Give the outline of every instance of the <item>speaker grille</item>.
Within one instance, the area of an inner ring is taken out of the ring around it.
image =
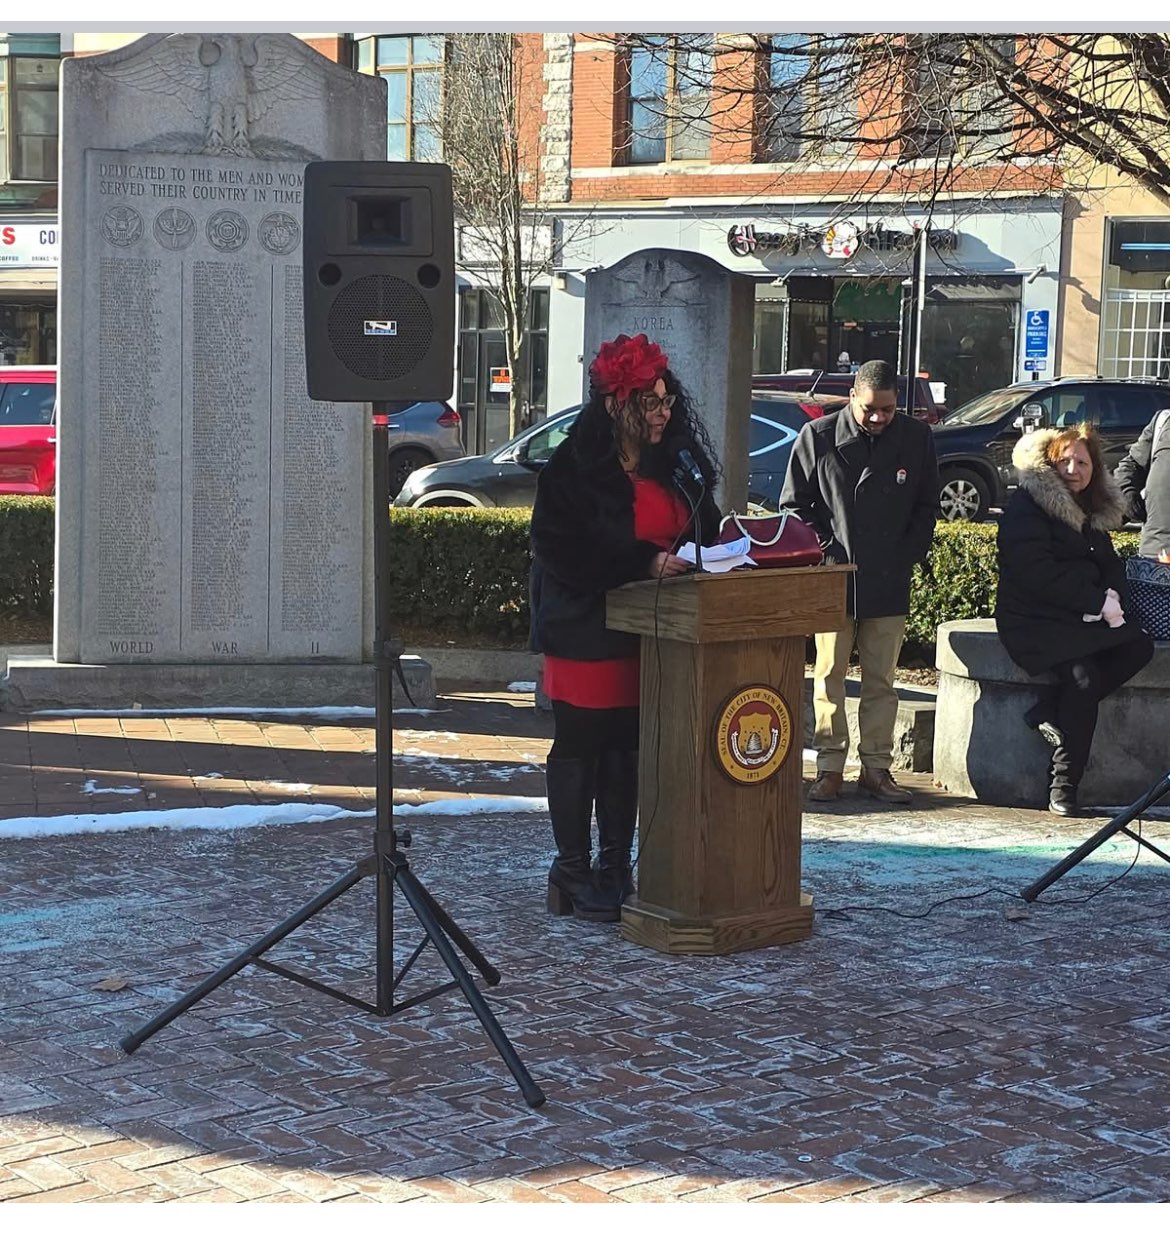
[[[434,332],[433,318],[426,302],[414,286],[398,277],[387,275],[370,275],[353,280],[336,298],[329,311],[327,328],[331,347],[341,363],[359,377],[371,380],[388,380],[404,377],[421,364],[430,348]],[[397,334],[372,336],[364,334],[367,320],[394,321]]]

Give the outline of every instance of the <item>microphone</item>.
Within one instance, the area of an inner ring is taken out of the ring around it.
[[[688,449],[680,448],[675,456],[678,466],[689,479],[701,487],[705,487],[705,479],[694,458]]]

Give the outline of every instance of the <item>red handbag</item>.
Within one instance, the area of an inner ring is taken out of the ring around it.
[[[731,513],[724,517],[720,525],[719,543],[730,543],[747,536],[751,543],[748,553],[757,566],[763,568],[781,568],[817,565],[822,562],[822,552],[817,534],[811,526],[785,511],[777,515],[747,516]]]

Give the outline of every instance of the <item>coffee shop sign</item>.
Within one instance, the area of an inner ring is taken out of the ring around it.
[[[913,231],[888,229],[881,224],[861,229],[849,221],[841,221],[820,229],[803,227],[782,231],[764,231],[750,224],[736,224],[727,233],[727,244],[730,251],[738,257],[748,257],[753,255],[778,254],[794,257],[803,251],[808,252],[819,250],[830,258],[849,259],[862,247],[878,253],[909,251],[913,247],[915,235]],[[928,244],[936,251],[953,252],[958,247],[959,233],[950,229],[931,229],[928,234]]]
[[[59,229],[54,219],[47,223],[0,223],[0,268],[57,267],[60,261]]]

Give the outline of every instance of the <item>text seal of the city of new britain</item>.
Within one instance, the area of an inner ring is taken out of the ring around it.
[[[724,774],[738,784],[761,784],[776,774],[788,756],[792,741],[792,714],[785,700],[772,687],[757,684],[743,687],[730,696],[716,716],[714,727],[713,746],[716,762]]]

